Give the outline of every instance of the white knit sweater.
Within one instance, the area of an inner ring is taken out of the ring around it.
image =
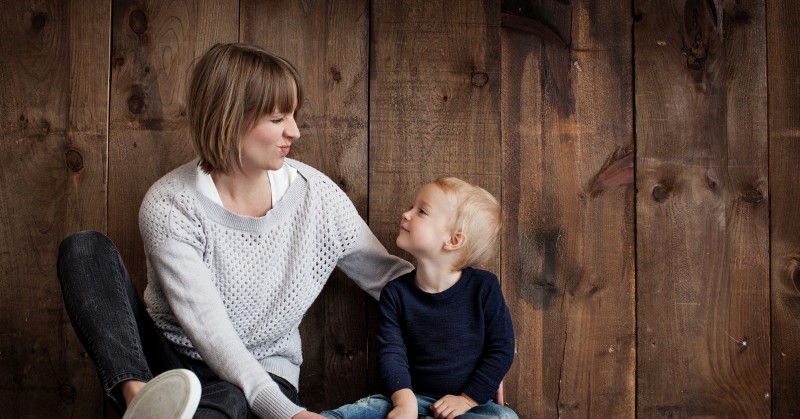
[[[267,216],[257,218],[236,215],[197,191],[196,161],[185,164],[164,176],[150,188],[140,209],[139,222],[147,258],[148,282],[144,295],[149,313],[166,337],[180,353],[205,362],[223,379],[241,387],[253,411],[261,418],[288,418],[303,410],[285,398],[267,372],[283,377],[298,388],[299,370],[302,359],[299,326],[305,313],[321,291],[333,269],[337,266],[375,299],[386,282],[411,270],[412,264],[388,254],[369,229],[343,191],[322,173],[302,163],[286,159],[300,174]]]

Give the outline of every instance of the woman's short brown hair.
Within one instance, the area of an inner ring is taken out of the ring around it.
[[[199,158],[199,164],[204,172],[230,173],[232,156],[236,157],[236,163],[240,164],[240,140],[254,126],[261,116],[275,112],[294,113],[299,109],[303,99],[302,91],[296,69],[286,60],[257,46],[237,43],[215,44],[197,62],[192,72],[187,97],[187,109],[189,129],[193,147]]]

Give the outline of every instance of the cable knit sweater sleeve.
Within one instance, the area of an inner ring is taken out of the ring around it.
[[[225,308],[211,279],[211,274],[202,262],[202,257],[196,246],[171,235],[161,244],[148,252],[152,280],[158,281],[171,309],[185,333],[204,360],[221,378],[234,384],[242,389],[254,411],[259,417],[275,417],[288,418],[303,410],[283,395],[279,388],[244,345],[232,325]]]
[[[339,260],[338,267],[361,288],[378,301],[382,288],[391,280],[415,269],[411,263],[396,256],[390,255],[374,235],[365,222],[358,218],[360,232],[349,252]]]

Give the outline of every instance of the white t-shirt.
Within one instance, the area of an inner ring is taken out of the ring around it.
[[[285,163],[280,170],[272,171],[268,171],[269,178],[272,192],[272,206],[275,206],[285,194],[298,174],[296,169]],[[198,191],[211,200],[221,206],[223,206],[220,196],[210,174],[205,173],[198,165],[197,167],[196,186]]]

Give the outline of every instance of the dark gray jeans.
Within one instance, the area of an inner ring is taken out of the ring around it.
[[[252,418],[246,398],[238,387],[217,377],[205,363],[178,354],[153,323],[137,293],[116,247],[110,239],[99,232],[85,231],[71,235],[62,241],[59,249],[57,269],[66,309],[74,329],[86,351],[94,362],[103,388],[117,411],[123,413],[125,405],[119,385],[123,381],[132,379],[147,381],[164,371],[177,368],[185,368],[194,371],[202,383],[201,401],[194,418]],[[297,390],[284,379],[270,374],[288,398],[298,404]]]

